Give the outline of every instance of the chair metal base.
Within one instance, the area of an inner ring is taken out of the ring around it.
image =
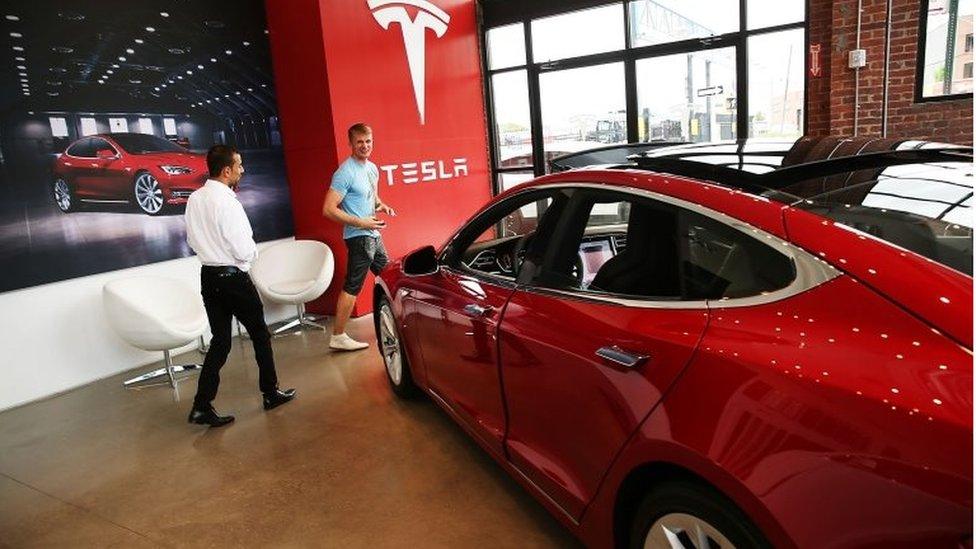
[[[123,386],[127,388],[142,387],[146,387],[156,385],[167,384],[175,389],[178,383],[192,376],[193,372],[198,374],[203,365],[197,364],[173,365],[172,358],[169,350],[164,351],[165,366],[130,379],[123,382]]]
[[[325,331],[326,327],[316,322],[324,318],[319,315],[315,315],[306,313],[304,304],[297,305],[298,316],[289,322],[273,330],[272,337],[280,337],[302,333],[307,329],[321,330]]]

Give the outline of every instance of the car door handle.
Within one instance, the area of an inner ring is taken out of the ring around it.
[[[634,353],[624,350],[615,345],[600,348],[596,351],[596,355],[610,361],[628,368],[634,368],[646,362],[650,357],[646,355]]]
[[[465,313],[471,316],[480,317],[484,316],[490,312],[492,308],[489,306],[482,306],[475,304],[466,304],[463,309]]]

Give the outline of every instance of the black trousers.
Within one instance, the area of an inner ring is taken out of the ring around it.
[[[199,377],[197,393],[194,402],[194,407],[207,408],[217,394],[220,379],[219,372],[226,360],[231,348],[232,317],[236,317],[246,328],[252,341],[259,370],[259,387],[262,393],[273,393],[278,386],[271,342],[271,336],[264,319],[263,305],[248,273],[232,268],[203,266],[201,273],[201,292],[213,336]]]

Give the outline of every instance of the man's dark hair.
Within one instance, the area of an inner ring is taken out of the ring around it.
[[[347,132],[349,142],[352,143],[354,134],[368,134],[372,133],[371,127],[364,123],[360,122],[350,126]]]
[[[221,145],[215,145],[208,150],[207,157],[207,164],[210,177],[219,177],[224,167],[233,167],[234,163],[234,155],[239,154],[237,149],[233,146]]]

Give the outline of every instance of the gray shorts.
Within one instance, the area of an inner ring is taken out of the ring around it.
[[[359,236],[345,239],[348,254],[347,267],[343,288],[346,293],[353,295],[358,295],[362,288],[368,270],[378,275],[388,262],[388,257],[381,238],[370,236]]]

